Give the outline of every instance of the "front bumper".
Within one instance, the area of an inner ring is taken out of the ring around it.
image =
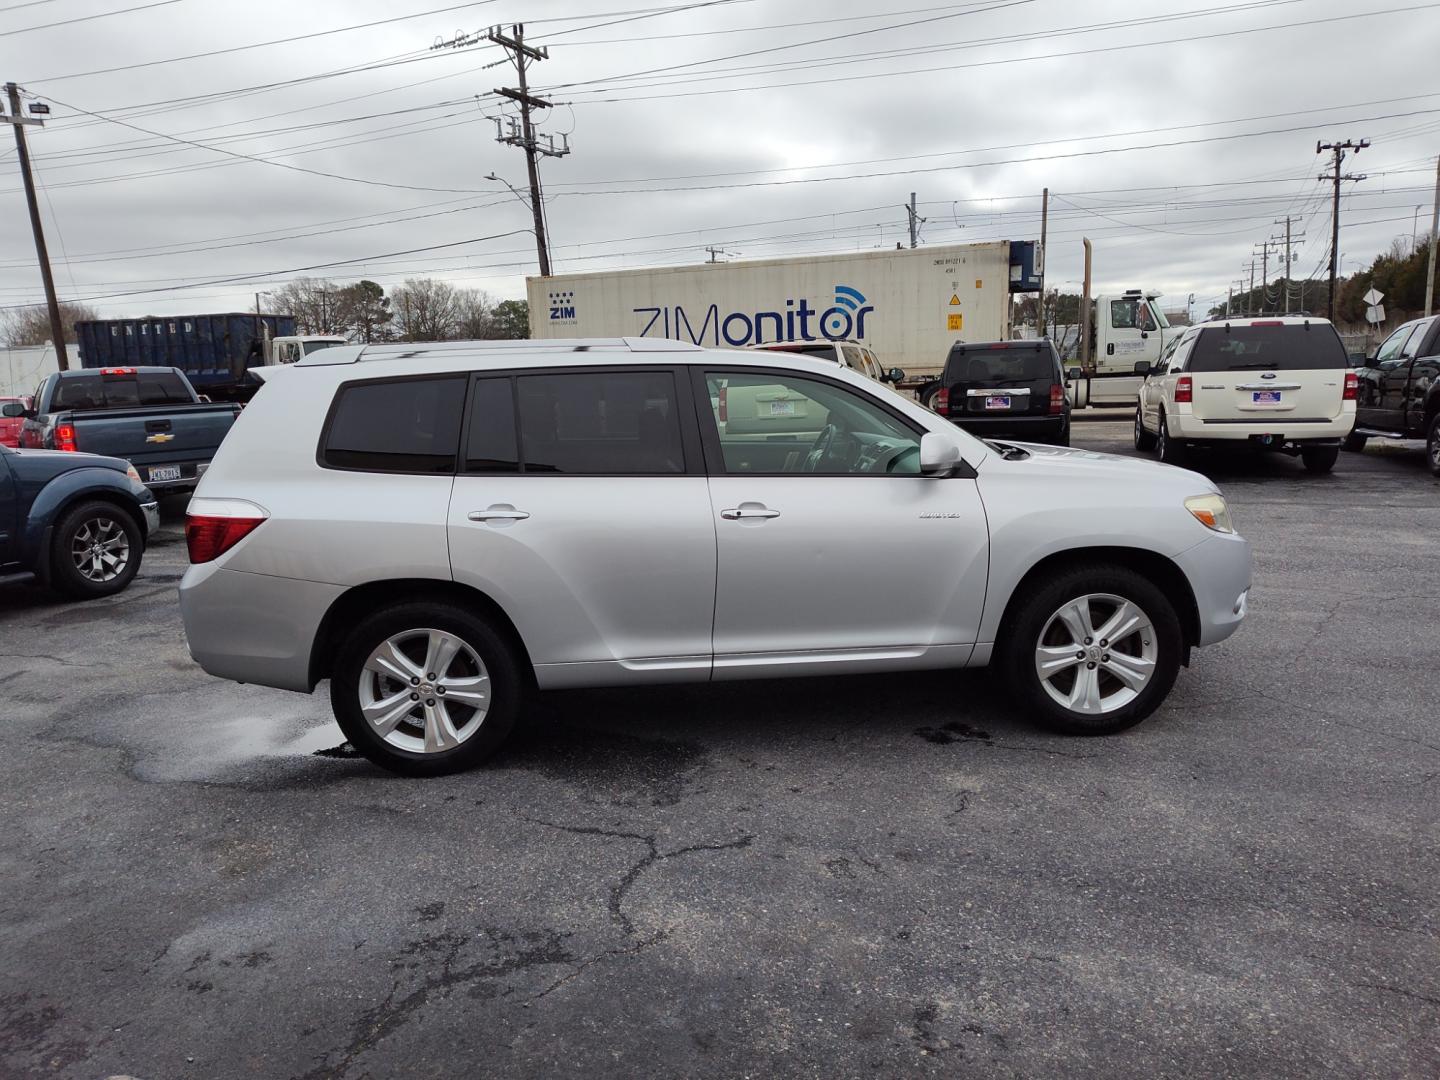
[[[1187,578],[1196,602],[1198,617],[1198,645],[1207,646],[1223,640],[1235,632],[1247,614],[1251,576],[1251,554],[1249,542],[1237,534],[1214,533],[1173,559]]]
[[[140,502],[140,508],[144,519],[146,539],[154,535],[160,526],[160,516],[158,502],[152,498],[149,502]]]

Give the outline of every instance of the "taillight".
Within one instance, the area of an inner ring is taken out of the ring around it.
[[[1062,384],[1055,384],[1051,386],[1050,394],[1049,411],[1050,414],[1058,414],[1062,413],[1065,399],[1065,390]]]
[[[54,437],[55,449],[59,451],[76,452],[77,448],[74,428],[72,424],[66,423],[60,423],[55,426]]]
[[[239,500],[205,499],[193,499],[187,514],[185,532],[189,559],[192,565],[212,561],[232,548],[266,520],[267,514],[263,509],[253,504]]]
[[[719,422],[726,422],[728,419],[728,398],[727,387],[720,387],[718,395],[717,413]]]
[[[1357,400],[1358,394],[1358,377],[1356,373],[1352,372],[1346,372],[1344,379],[1343,400],[1350,401]]]
[[[1179,403],[1183,402],[1187,403],[1193,401],[1193,384],[1192,377],[1188,375],[1183,375],[1177,381],[1174,394],[1174,398],[1175,402]]]
[[[940,415],[949,415],[949,393],[948,388],[942,387],[936,391],[932,400],[933,410]]]

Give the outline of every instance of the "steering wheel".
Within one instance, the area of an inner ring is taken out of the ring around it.
[[[833,443],[838,433],[838,427],[833,423],[827,423],[825,427],[821,430],[806,456],[802,470],[806,472],[815,472],[829,454]]]

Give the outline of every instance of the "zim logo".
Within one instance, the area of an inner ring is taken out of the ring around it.
[[[783,309],[723,311],[713,302],[697,310],[680,304],[633,308],[634,314],[648,316],[640,336],[661,336],[701,344],[741,346],[771,342],[862,339],[866,337],[866,318],[876,310],[858,289],[844,284],[835,286],[833,306],[812,306],[807,297],[785,299]]]
[[[577,317],[573,291],[553,291],[548,293],[549,311],[549,320],[554,321],[575,321]]]

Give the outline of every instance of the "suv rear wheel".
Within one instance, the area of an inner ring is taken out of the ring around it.
[[[1352,432],[1344,438],[1342,445],[1343,449],[1348,452],[1363,452],[1368,440],[1368,436]]]
[[[1162,411],[1159,418],[1159,427],[1155,442],[1157,455],[1162,462],[1171,465],[1182,465],[1185,459],[1185,448],[1183,444],[1174,440],[1170,437],[1165,416]]]
[[[1427,464],[1433,476],[1440,477],[1440,412],[1431,418],[1428,429],[1427,440]]]
[[[1318,474],[1325,474],[1332,470],[1339,457],[1339,447],[1335,446],[1307,447],[1301,449],[1301,458],[1307,471]]]
[[[50,556],[51,580],[53,587],[64,595],[79,599],[98,598],[120,592],[128,586],[138,572],[143,550],[143,538],[139,527],[132,517],[108,502],[92,500],[68,511],[55,529]]]
[[[438,602],[412,602],[384,609],[363,620],[346,638],[339,651],[331,679],[331,698],[335,718],[353,746],[375,764],[404,775],[435,775],[467,769],[490,757],[510,734],[520,708],[523,684],[512,648],[487,622],[459,606]]]
[[[1045,726],[1069,734],[1108,734],[1129,728],[1147,717],[1164,700],[1177,676],[1183,644],[1178,615],[1162,591],[1148,579],[1128,568],[1107,564],[1090,564],[1057,571],[1028,586],[1009,622],[1000,657],[1001,667],[1027,711]]]

